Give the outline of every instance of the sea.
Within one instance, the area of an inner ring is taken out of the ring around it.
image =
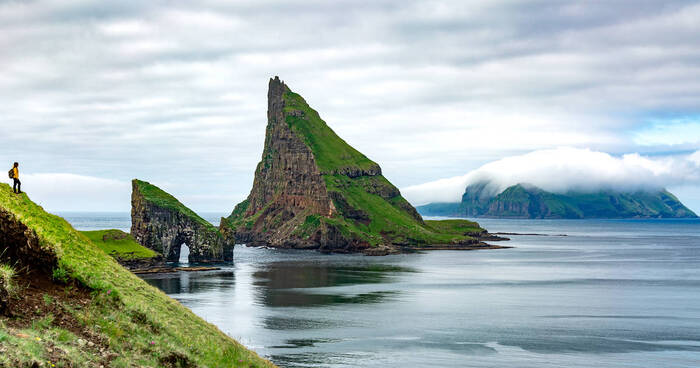
[[[531,235],[508,235],[510,249],[470,251],[435,251],[379,257],[356,255],[327,255],[309,251],[281,250],[235,246],[233,263],[211,272],[150,275],[143,278],[266,359],[285,367],[700,367],[700,220],[518,220],[478,219],[489,231]],[[63,213],[72,226],[82,230],[113,228],[129,230],[129,213]],[[205,218],[217,224],[221,214],[205,214]]]

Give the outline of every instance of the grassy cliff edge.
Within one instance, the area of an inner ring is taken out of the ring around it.
[[[24,234],[38,240],[41,251],[54,256],[52,275],[53,282],[59,285],[59,295],[43,298],[47,305],[52,303],[53,314],[60,311],[79,325],[78,331],[93,337],[100,349],[91,347],[93,343],[64,328],[52,314],[41,316],[16,314],[10,317],[0,317],[0,366],[83,366],[96,367],[106,360],[111,367],[132,367],[136,366],[157,367],[165,366],[212,367],[273,367],[274,365],[247,349],[212,325],[204,321],[179,303],[137,277],[125,269],[62,218],[48,213],[28,198],[26,194],[15,195],[7,184],[0,184],[0,209],[3,225],[26,228]],[[85,289],[85,301],[66,299],[60,295],[70,295],[77,289]],[[24,239],[10,239],[4,234],[2,248],[12,247],[14,242]],[[20,285],[33,282],[31,278],[21,279],[14,281]]]

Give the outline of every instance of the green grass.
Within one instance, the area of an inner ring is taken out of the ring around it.
[[[21,329],[13,329],[8,327],[0,319],[0,345],[7,350],[0,357],[0,367],[97,367],[101,365],[100,355],[87,350],[78,343],[78,337],[71,332],[62,328],[51,326],[51,316],[37,321],[30,327]],[[49,348],[54,351],[62,351],[61,358],[52,360],[47,352]]]
[[[155,251],[142,246],[133,239],[131,235],[120,230],[112,229],[107,230],[83,231],[80,232],[89,239],[98,247],[108,254],[121,259],[129,260],[151,258],[159,255]]]
[[[15,270],[12,266],[5,264],[0,264],[0,281],[2,288],[6,290],[11,297],[15,293],[17,289],[17,285],[14,279],[16,274]]]
[[[295,234],[303,238],[308,238],[313,232],[316,229],[320,226],[321,222],[321,216],[317,215],[307,215],[303,223],[295,230]]]
[[[195,315],[188,309],[131,273],[94,245],[86,236],[75,230],[62,218],[48,213],[29,199],[26,194],[14,195],[9,185],[0,184],[0,207],[37,234],[40,248],[57,256],[57,267],[66,271],[70,278],[92,290],[92,301],[86,306],[78,305],[68,306],[87,331],[101,336],[107,340],[111,351],[117,355],[111,363],[111,367],[158,367],[160,359],[174,352],[188,357],[200,367],[273,367],[271,363],[262,359],[210,324]],[[0,338],[6,351],[0,359],[24,361],[31,358],[45,363],[49,353],[47,349],[63,335],[66,339],[66,332],[60,333],[51,328],[27,331],[31,337],[38,337],[41,341],[16,337],[3,323],[0,327]],[[86,362],[93,362],[95,358],[76,352],[75,357],[69,354],[69,359],[76,359],[74,366],[97,366]],[[61,343],[67,347],[71,343]]]
[[[389,183],[382,176],[352,178],[342,175],[324,175],[328,190],[339,192],[351,207],[364,211],[369,216],[370,222],[366,224],[339,216],[324,220],[331,224],[338,226],[342,233],[367,241],[373,246],[390,242],[401,244],[421,245],[457,243],[472,240],[470,236],[463,232],[455,231],[454,227],[445,225],[436,227],[420,223],[408,213],[399,205],[399,201],[406,201],[399,195],[388,199],[374,193],[376,189],[370,188],[381,188]]]
[[[138,191],[147,201],[152,203],[159,207],[174,210],[182,213],[194,221],[204,226],[211,231],[218,232],[218,230],[210,223],[198,215],[192,210],[180,202],[173,196],[154,185],[145,181],[134,179],[132,181],[138,189]]]
[[[305,142],[312,151],[319,169],[324,173],[334,173],[339,170],[356,168],[363,170],[368,170],[378,165],[348,144],[334,132],[306,102],[300,95],[288,90],[283,96],[285,103],[286,122]],[[299,117],[288,114],[294,111],[303,111],[304,116]]]
[[[329,192],[338,192],[344,199],[350,208],[345,210],[360,210],[369,217],[369,222],[350,219],[340,214],[331,218],[315,216],[306,217],[296,233],[305,237],[313,233],[314,228],[320,226],[322,221],[337,228],[346,236],[368,242],[372,246],[389,243],[418,245],[445,244],[472,240],[466,233],[454,232],[452,228],[445,232],[446,227],[439,229],[427,226],[412,216],[407,209],[411,207],[394,186],[381,175],[368,175],[351,178],[340,173],[359,170],[365,172],[379,168],[377,164],[349,145],[333,131],[307,103],[300,95],[288,90],[284,95],[286,122],[290,127],[306,144],[312,151],[317,164],[322,174]],[[334,206],[342,212],[345,204],[336,201]]]
[[[478,223],[472,221],[461,219],[451,219],[447,220],[426,220],[425,222],[427,226],[441,233],[449,233],[469,235],[477,235],[484,231],[484,229],[480,227]]]

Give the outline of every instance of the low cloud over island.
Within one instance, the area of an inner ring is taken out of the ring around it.
[[[433,202],[458,202],[468,185],[481,182],[490,182],[488,189],[494,196],[510,186],[520,183],[528,183],[554,193],[564,193],[568,191],[591,192],[603,189],[625,192],[640,190],[651,190],[686,185],[700,185],[700,151],[685,155],[661,156],[656,157],[640,155],[636,153],[614,156],[604,152],[568,147],[539,150],[521,155],[507,157],[486,164],[461,176],[453,177],[402,188],[402,192],[408,200],[417,205]]]

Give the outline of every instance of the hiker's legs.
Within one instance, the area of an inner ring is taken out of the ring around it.
[[[13,191],[16,193],[21,193],[21,183],[19,179],[14,178],[13,181]]]

